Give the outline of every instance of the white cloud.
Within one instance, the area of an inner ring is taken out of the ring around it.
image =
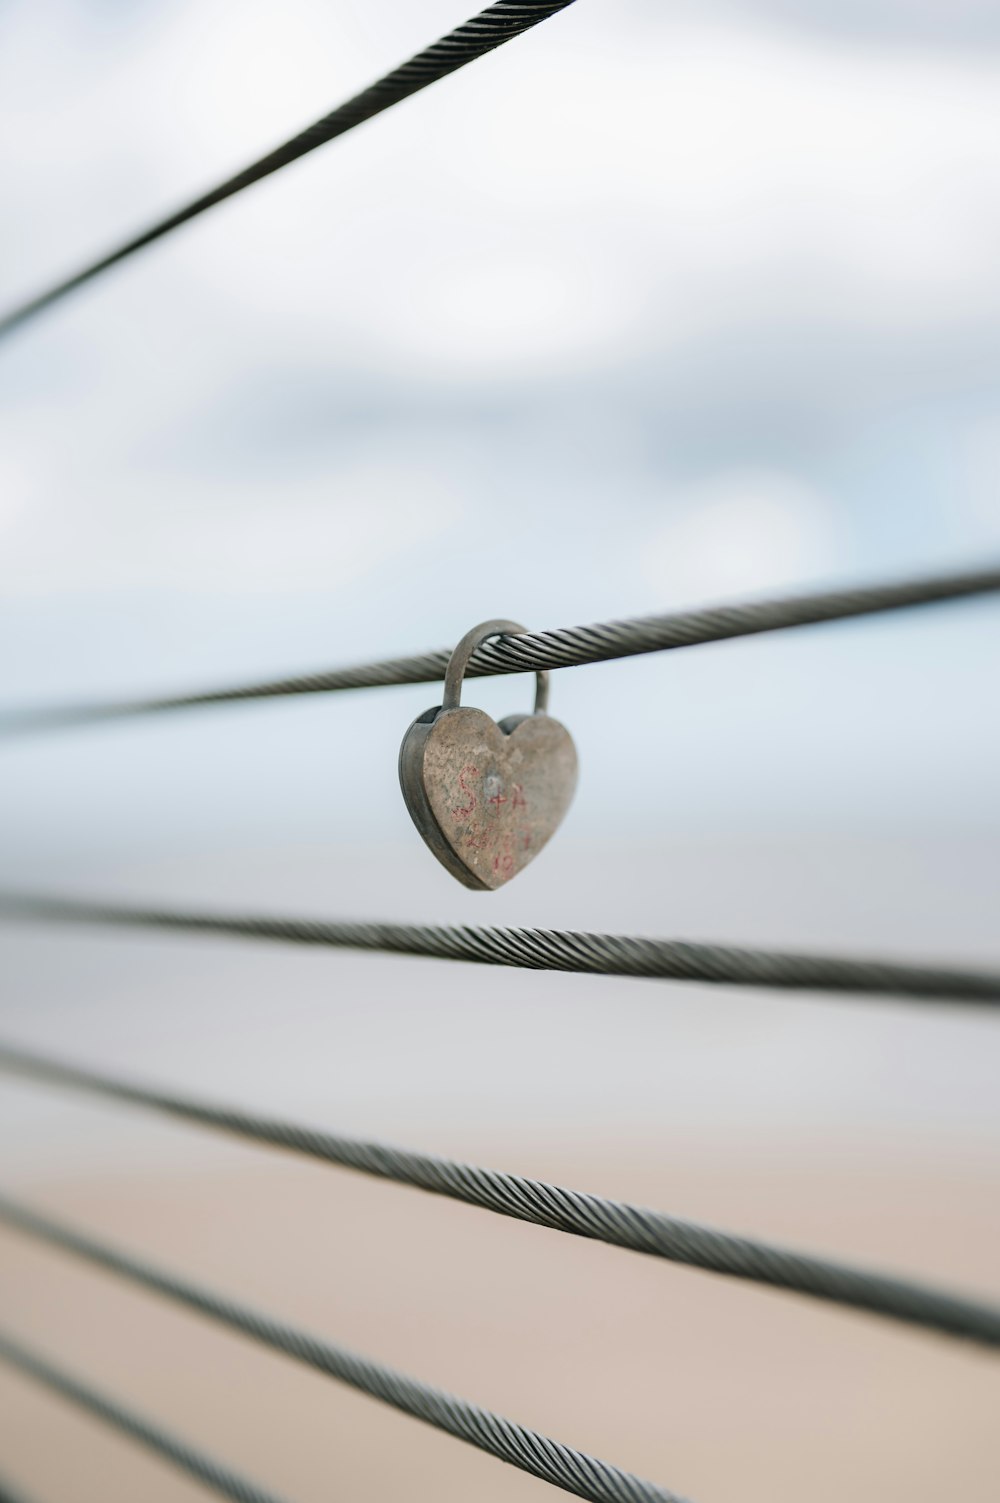
[[[209,596],[334,590],[355,583],[461,519],[463,502],[436,474],[374,458],[325,475],[314,471],[304,484],[300,479],[285,503],[276,503],[274,478],[204,486],[202,503],[186,503],[182,482],[135,479],[123,492],[90,498],[69,516],[59,516],[58,498],[24,511],[11,525],[0,561],[0,588],[8,596],[171,589],[203,592]]]
[[[836,566],[836,533],[830,505],[810,487],[780,472],[726,472],[670,498],[673,516],[654,531],[642,548],[642,573],[666,609],[805,585]]]
[[[7,518],[0,555],[8,681],[30,694],[194,678],[373,656],[446,640],[474,619],[500,613],[546,626],[796,586],[849,568],[872,576],[940,562],[978,546],[985,529],[960,502],[956,432],[1000,377],[1000,58],[829,39],[699,7],[584,0],[556,19],[223,207],[74,298],[0,349]],[[19,1],[0,15],[0,86],[13,150],[1,168],[9,233],[0,242],[3,284],[31,288],[251,158],[468,12],[458,0],[289,0],[287,5],[184,0],[110,12],[79,0]],[[688,692],[697,696],[713,655],[693,655]],[[774,702],[781,693],[778,643],[767,644]],[[591,679],[567,676],[565,693],[587,697]]]
[[[1000,294],[994,272],[1000,247],[1000,62],[836,43],[740,24],[658,22],[628,33],[599,9],[561,18],[557,43],[541,31],[493,61],[452,79],[313,161],[308,179],[267,190],[239,211],[250,247],[234,259],[231,226],[199,245],[199,265],[238,305],[260,304],[262,280],[281,267],[281,285],[267,290],[284,319],[308,311],[341,337],[375,337],[386,361],[420,357],[475,372],[485,365],[483,342],[496,332],[500,357],[536,359],[543,333],[546,351],[577,359],[585,329],[598,360],[615,337],[652,344],[770,318],[787,323],[806,318],[854,327],[865,338],[938,328],[1000,315]],[[324,295],[317,314],[316,288],[325,273]],[[485,307],[468,293],[486,287]]]
[[[153,252],[135,274],[156,340],[173,325],[211,329],[211,302],[221,318],[252,318],[262,342],[289,332],[309,350],[333,341],[409,368],[414,358],[479,373],[492,349],[500,360],[603,358],[617,340],[658,342],[757,320],[826,319],[867,339],[1000,317],[1000,59],[817,38],[740,18],[695,20],[650,11],[647,18],[600,5],[580,6],[296,167]],[[41,108],[32,63],[54,31],[51,18],[23,5],[8,26],[0,74],[20,164],[7,164],[4,187],[18,231],[4,246],[8,281],[31,283],[38,267],[67,266],[304,124],[463,13],[461,9],[380,4],[372,12],[302,0],[281,13],[259,4],[234,10],[228,0],[152,10],[109,57],[81,57],[81,39],[45,53],[46,78],[60,108]]]

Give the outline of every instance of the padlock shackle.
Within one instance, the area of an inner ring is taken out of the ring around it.
[[[442,710],[460,708],[462,683],[472,654],[486,640],[492,637],[508,634],[517,634],[525,632],[526,628],[514,622],[505,620],[491,620],[474,627],[464,635],[455,648],[449,661],[445,678]],[[549,673],[540,669],[536,674],[536,689],[534,713],[542,713],[546,710],[548,701]]]

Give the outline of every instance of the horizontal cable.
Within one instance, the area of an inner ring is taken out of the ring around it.
[[[159,1089],[141,1086],[14,1047],[0,1046],[0,1068],[40,1081],[91,1092],[263,1144],[452,1199],[515,1219],[708,1271],[806,1295],[993,1346],[1000,1346],[1000,1308],[878,1273],[874,1273],[736,1235],[660,1212],[519,1176],[374,1142],[304,1127]],[[0,1219],[7,1214],[0,1200]]]
[[[215,1492],[238,1503],[282,1503],[277,1495],[251,1482],[134,1411],[123,1406],[85,1381],[55,1366],[4,1332],[0,1330],[0,1360],[43,1385],[153,1451]],[[0,1503],[6,1495],[0,1483]]]
[[[230,178],[90,264],[0,318],[0,338],[95,277],[222,202],[478,58],[567,7],[574,0],[499,0],[489,7],[298,134]]]
[[[871,994],[995,1007],[1000,1003],[1000,972],[745,948],[725,945],[573,931],[344,921],[151,909],[0,891],[0,917],[196,933],[333,948],[349,948],[529,969],[779,989]]]
[[[1000,592],[1000,565],[976,570],[751,603],[532,633],[507,634],[483,644],[471,657],[466,677],[480,677],[578,666],[986,594]],[[7,710],[0,714],[0,734],[43,731],[139,715],[254,700],[443,680],[451,650],[444,650],[247,685],[159,697]]]
[[[95,1240],[65,1224],[43,1216],[5,1196],[0,1196],[0,1222],[172,1299],[318,1371],[472,1445],[532,1475],[594,1503],[683,1503],[676,1494],[520,1425],[479,1406],[418,1381],[377,1362],[154,1267]]]

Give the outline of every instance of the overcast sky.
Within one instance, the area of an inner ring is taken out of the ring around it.
[[[541,628],[980,561],[1000,554],[1000,23],[994,3],[722,4],[581,0],[563,15],[191,225],[26,328],[0,349],[0,675],[6,704],[213,684],[443,646],[493,615]],[[551,700],[579,743],[582,784],[563,836],[512,888],[486,898],[461,891],[418,845],[396,788],[396,749],[410,719],[438,697],[432,686],[210,711],[2,746],[0,879],[196,902],[449,921],[547,923],[773,944],[993,959],[1000,862],[999,605],[982,601],[561,673]],[[730,994],[522,977],[366,957],[305,957],[214,943],[6,933],[2,939],[12,1029],[63,1048],[334,1123],[462,1150],[480,1120],[547,1140],[582,1124],[596,1137],[763,1126],[864,1133],[875,1122],[887,1141],[1000,1141],[991,1035],[969,1017]],[[452,0],[145,0],[8,0],[0,11],[4,300],[27,295],[269,148],[464,17]],[[21,1127],[55,1124],[57,1163],[80,1134],[81,1110],[19,1091],[5,1109]],[[531,684],[509,679],[470,687],[467,698],[499,715],[530,705]]]
[[[1000,560],[1000,6],[993,0],[579,0],[562,15],[192,224],[0,344],[0,706],[215,685],[441,647],[496,615],[541,628]],[[517,880],[494,895],[465,891],[423,849],[397,790],[397,748],[410,719],[440,698],[433,684],[207,710],[0,743],[0,883],[157,902],[391,920],[560,927],[1000,966],[1000,597],[555,673],[550,705],[577,739],[582,779],[564,830]],[[0,1036],[53,1055],[279,1116],[626,1195],[794,1243],[989,1288],[987,1241],[1000,1138],[996,1017],[990,1009],[545,973],[212,938],[0,923]],[[0,3],[0,312],[266,151],[468,15],[455,0],[6,0]],[[944,1366],[935,1389],[909,1347],[888,1366],[857,1322],[777,1346],[714,1286],[707,1317],[695,1299],[674,1325],[635,1265],[628,1304],[588,1296],[539,1268],[544,1312],[527,1336],[540,1406],[500,1405],[533,1421],[580,1383],[614,1423],[639,1387],[655,1394],[662,1445],[703,1444],[688,1414],[743,1414],[746,1446],[726,1444],[734,1498],[778,1497],[800,1434],[816,1486],[858,1498],[954,1494],[956,1435],[984,1498],[995,1459],[986,1416]],[[318,1237],[266,1176],[235,1266],[223,1251],[248,1204],[257,1152],[123,1106],[0,1078],[0,1178],[56,1199],[124,1166],[116,1241],[153,1240],[168,1218],[225,1282],[269,1273],[299,1297],[314,1259],[323,1328],[364,1348],[423,1329],[403,1302],[422,1253],[477,1305],[453,1350],[475,1350],[496,1390],[502,1318],[523,1375],[527,1265],[450,1250],[444,1219],[392,1232],[344,1199],[345,1175],[315,1182],[330,1218]],[[10,1312],[83,1344],[93,1310],[79,1311],[59,1263]],[[129,1391],[169,1380],[171,1352],[120,1316]],[[470,683],[464,698],[498,716],[531,706],[529,680]],[[80,1497],[89,1467],[45,1420],[21,1445],[66,1453]],[[211,1389],[233,1405],[235,1457],[255,1426],[240,1393],[240,1372]],[[322,1407],[314,1491],[326,1497],[337,1416]],[[696,1497],[716,1495],[671,1455],[661,1474]],[[433,1356],[446,1386],[467,1386],[435,1325]],[[657,1354],[648,1384],[625,1343],[632,1327]],[[410,1459],[412,1437],[387,1433],[383,1456]],[[80,1370],[114,1349],[109,1320]],[[350,1276],[364,1257],[376,1295]],[[593,1366],[602,1329],[614,1360]]]
[[[28,327],[0,350],[0,660],[7,703],[222,681],[446,645],[477,620],[500,614],[543,628],[775,590],[975,562],[1000,553],[1000,27],[989,4],[707,5],[580,0],[567,13],[204,218]],[[1000,645],[1000,609],[988,603],[750,643],[560,677],[552,699],[581,741],[583,818],[598,826],[748,818],[771,822],[850,817],[995,823],[1000,709],[983,687]],[[0,82],[6,117],[0,281],[8,298],[31,292],[289,134],[465,15],[449,0],[290,0],[287,5],[33,0],[0,13]],[[309,822],[332,764],[364,797],[328,817],[406,837],[390,769],[404,725],[434,691],[355,696],[313,710],[266,707],[4,751],[12,849],[83,824],[79,840],[177,841],[244,824],[265,761],[279,784],[294,776]],[[622,786],[618,715],[631,723],[630,769],[668,788],[640,809]],[[497,712],[528,702],[529,686],[511,682],[479,691]]]

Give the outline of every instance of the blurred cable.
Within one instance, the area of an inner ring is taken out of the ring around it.
[[[484,1408],[413,1379],[390,1368],[117,1251],[5,1197],[0,1197],[0,1221],[182,1304],[320,1372],[474,1446],[538,1478],[595,1503],[684,1503],[676,1494],[504,1418]]]
[[[9,1482],[6,1477],[0,1476],[0,1503],[37,1503],[34,1498],[29,1496]]]
[[[906,1280],[844,1265],[643,1208],[512,1174],[311,1129],[161,1091],[143,1088],[92,1072],[60,1065],[24,1051],[5,1048],[0,1049],[0,1067],[56,1084],[81,1088],[312,1158],[434,1193],[515,1219],[708,1271],[816,1298],[993,1347],[1000,1347],[1000,1308]],[[0,1195],[0,1221],[8,1223],[158,1287],[166,1276],[147,1274],[125,1259]]]
[[[990,1007],[1000,1005],[1000,972],[756,949],[713,944],[574,931],[344,921],[151,909],[0,890],[0,920],[8,919],[187,932],[333,948],[348,948],[528,969],[777,989],[872,995]]]
[[[0,317],[0,338],[115,265],[222,202],[478,58],[567,7],[574,0],[499,0],[489,7],[298,134],[240,172],[64,280]]]
[[[277,1495],[256,1485],[135,1412],[122,1406],[87,1382],[53,1365],[6,1333],[0,1330],[0,1360],[43,1385],[153,1451],[215,1492],[238,1503],[282,1503]],[[18,1503],[16,1496],[6,1492],[0,1482],[0,1503]]]
[[[912,607],[1000,592],[1000,564],[990,567],[883,584],[585,626],[499,636],[480,646],[471,658],[465,677],[479,677],[578,666]],[[43,731],[146,714],[254,700],[443,680],[451,652],[444,650],[254,684],[167,696],[0,711],[0,735]]]

